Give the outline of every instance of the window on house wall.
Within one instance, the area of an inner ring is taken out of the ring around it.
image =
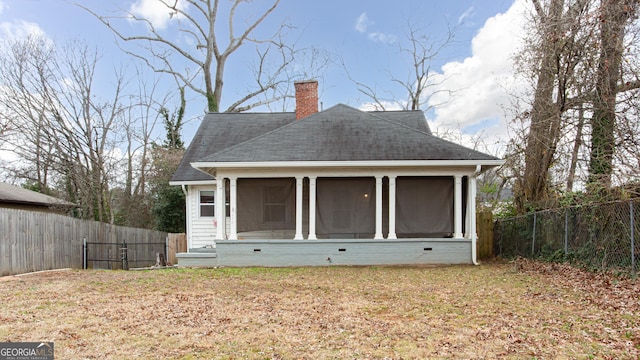
[[[296,178],[277,178],[273,179],[261,178],[252,178],[250,179],[238,179],[237,188],[237,224],[239,232],[270,230],[295,230],[296,192]]]
[[[266,186],[264,189],[263,222],[267,223],[282,222],[286,222],[286,192],[284,188],[280,186]]]
[[[200,217],[211,217],[215,216],[215,191],[210,191],[200,191],[199,194],[200,213]]]

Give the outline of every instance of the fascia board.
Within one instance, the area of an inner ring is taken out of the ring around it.
[[[170,180],[169,185],[175,186],[188,185],[214,185],[218,182],[215,180],[207,180],[191,181],[185,180],[183,181],[171,181]]]
[[[319,167],[326,168],[332,168],[377,167],[424,167],[463,166],[474,166],[478,165],[490,167],[502,166],[506,160],[385,160],[383,161],[291,161],[255,162],[192,162],[191,166],[198,169],[205,168],[231,169],[236,168],[315,168]]]

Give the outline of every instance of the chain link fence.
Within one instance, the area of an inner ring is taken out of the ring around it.
[[[580,265],[592,270],[621,271],[637,275],[640,258],[640,199],[619,202],[545,210],[521,216],[496,220],[494,227],[495,254],[508,258],[514,257],[539,258],[551,261],[566,261]]]

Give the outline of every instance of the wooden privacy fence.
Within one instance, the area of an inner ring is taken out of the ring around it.
[[[158,231],[117,226],[99,222],[77,219],[62,215],[38,212],[0,208],[0,276],[11,275],[36,271],[65,268],[83,268],[83,240],[94,243],[118,244],[124,241],[128,243],[167,243],[167,233]],[[155,254],[144,254],[154,261],[150,265],[155,265]]]
[[[176,253],[187,252],[187,239],[185,233],[169,233],[167,240],[167,247],[168,251],[167,256],[167,262],[174,265],[177,264],[177,260]]]
[[[494,246],[493,233],[494,225],[492,212],[488,210],[483,210],[478,212],[476,218],[478,239],[477,246],[477,255],[478,259],[490,258],[494,256],[493,248]]]
[[[11,275],[44,270],[67,268],[83,269],[83,243],[87,242],[96,244],[97,248],[103,248],[104,254],[92,252],[88,257],[93,259],[119,259],[121,244],[126,241],[128,247],[155,245],[153,251],[139,250],[140,254],[128,260],[144,259],[148,264],[135,264],[140,267],[154,265],[156,252],[166,251],[166,261],[170,264],[177,264],[176,253],[187,251],[186,234],[169,234],[158,231],[117,226],[99,222],[77,219],[57,214],[0,208],[0,276]],[[491,212],[479,212],[477,216],[478,234],[477,254],[479,259],[493,257],[493,224]],[[107,267],[87,263],[87,267],[112,268],[112,260]]]

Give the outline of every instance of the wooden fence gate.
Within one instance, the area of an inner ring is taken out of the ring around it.
[[[476,217],[477,227],[478,240],[477,245],[477,255],[478,259],[483,259],[490,258],[494,256],[493,248],[494,246],[493,235],[493,216],[491,211],[487,210],[483,210],[478,212]]]
[[[185,233],[168,233],[167,246],[168,250],[167,257],[167,262],[173,265],[177,264],[177,260],[176,253],[187,252],[187,239]]]

